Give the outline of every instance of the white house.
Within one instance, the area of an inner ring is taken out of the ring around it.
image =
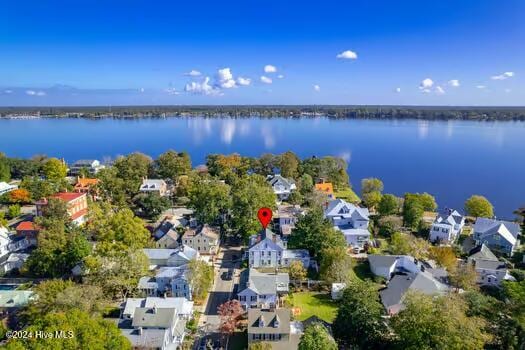
[[[182,245],[174,249],[152,248],[147,248],[143,249],[143,251],[149,259],[150,267],[152,268],[166,266],[174,266],[172,267],[181,266],[187,264],[190,260],[198,259],[199,255],[197,251],[192,248],[185,245]]]
[[[396,255],[369,255],[368,259],[372,273],[378,276],[384,277],[387,281],[387,286],[379,292],[382,303],[389,315],[395,314],[404,308],[403,301],[405,296],[408,291],[417,291],[429,295],[444,294],[449,291],[449,287],[446,283],[447,279],[447,272],[443,269],[438,269],[425,262],[416,259],[410,256]]]
[[[285,244],[280,237],[268,229],[264,229],[257,235],[250,237],[250,247],[248,251],[249,268],[272,267],[287,267],[294,261],[301,261],[306,269],[310,266],[310,257],[308,251],[303,249],[291,250],[286,249]]]
[[[510,280],[514,282],[515,278],[509,274],[508,269],[505,263],[500,261],[484,243],[481,246],[477,247],[470,251],[468,259],[468,263],[473,265],[477,274],[477,280],[478,284],[488,286],[499,286],[503,280]]]
[[[359,207],[342,199],[336,199],[328,202],[326,205],[324,213],[325,217],[333,224],[335,229],[339,230],[343,234],[348,245],[362,249],[367,245],[370,239],[370,232],[368,231],[369,219],[369,213],[368,209]]]
[[[181,297],[149,297],[145,298],[127,298],[125,302],[122,305],[122,312],[121,319],[132,319],[134,312],[137,307],[144,307],[151,308],[155,307],[160,308],[175,308],[177,311],[177,315],[182,318],[188,320],[193,317],[193,310],[194,302]]]
[[[186,265],[176,267],[170,266],[160,268],[154,277],[143,277],[139,280],[138,289],[148,296],[159,296],[166,295],[176,297],[182,297],[192,301],[192,288],[188,278],[188,266]]]
[[[119,327],[123,335],[130,341],[133,348],[144,349],[159,349],[163,350],[176,349],[182,346],[186,333],[186,319],[179,316],[179,311],[176,307],[165,305],[159,306],[155,305],[151,306],[144,306],[140,305],[135,307],[133,311],[129,310],[126,318],[119,319]]]
[[[164,180],[160,179],[148,179],[144,178],[141,185],[140,186],[139,191],[145,193],[156,193],[160,195],[161,196],[166,196],[170,193],[168,193],[168,188],[167,184]]]
[[[0,196],[4,194],[12,191],[18,188],[18,186],[9,184],[5,182],[0,182]]]
[[[69,168],[69,172],[71,176],[77,176],[81,175],[82,171],[84,170],[93,175],[97,174],[100,170],[105,168],[105,166],[100,164],[100,161],[93,159],[85,159],[81,160],[76,160]]]
[[[289,292],[289,278],[288,273],[261,273],[254,269],[248,269],[241,272],[240,283],[240,291],[238,294],[238,298],[241,304],[245,309],[252,308],[272,309],[279,306],[279,297],[283,294]]]
[[[199,254],[208,255],[213,255],[217,254],[219,246],[219,232],[218,228],[212,227],[206,224],[196,228],[187,228],[181,238],[182,243],[189,246],[194,249],[198,251]]]
[[[0,273],[6,273],[11,271],[14,269],[19,269],[27,259],[30,254],[16,253],[29,247],[30,243],[27,239],[20,237],[17,238],[9,235],[8,230],[4,227],[0,225]]]
[[[447,209],[438,215],[431,226],[430,230],[430,234],[429,238],[431,242],[442,243],[450,243],[454,242],[461,232],[465,223],[465,219],[457,210]]]
[[[293,179],[289,179],[285,178],[278,174],[276,175],[268,175],[267,180],[276,195],[280,201],[288,199],[292,191],[296,190],[296,185]]]
[[[477,245],[486,244],[491,250],[498,251],[509,256],[512,255],[519,243],[518,238],[521,228],[517,223],[493,219],[483,218],[477,218],[474,227],[473,237]]]

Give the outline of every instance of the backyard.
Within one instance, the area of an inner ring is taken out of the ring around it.
[[[287,297],[285,301],[287,305],[288,305],[294,309],[294,313],[295,319],[302,321],[312,316],[316,316],[327,322],[332,323],[336,317],[337,309],[336,303],[331,300],[329,294],[314,292],[297,292],[299,293],[294,293]]]

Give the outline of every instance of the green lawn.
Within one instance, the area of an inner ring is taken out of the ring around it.
[[[352,203],[359,203],[360,199],[357,195],[357,194],[349,187],[339,191],[334,191],[334,194],[336,198],[344,199],[345,200]]]
[[[327,322],[332,323],[336,317],[337,307],[335,303],[330,298],[329,294],[312,292],[297,292],[299,293],[294,293],[288,298],[288,302],[290,302],[294,308],[300,308],[300,313],[295,316],[296,319],[302,321],[314,315],[322,319]]]

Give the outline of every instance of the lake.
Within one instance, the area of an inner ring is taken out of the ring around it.
[[[85,158],[103,159],[139,150],[154,157],[169,149],[189,152],[195,165],[202,164],[209,153],[238,153],[248,156],[258,156],[264,153],[279,153],[290,150],[302,157],[331,155],[342,157],[348,162],[350,178],[355,189],[359,191],[361,178],[380,177],[385,185],[385,192],[401,195],[405,192],[429,192],[435,196],[440,207],[453,207],[462,210],[465,199],[474,194],[484,195],[493,203],[498,217],[513,218],[512,211],[525,204],[525,122],[428,121],[408,120],[335,120],[324,118],[292,119],[279,118],[271,119],[250,118],[244,119],[187,117],[181,118],[124,120],[120,119],[64,119],[0,120],[0,151],[12,157],[28,157],[38,154],[64,158],[69,162]]]

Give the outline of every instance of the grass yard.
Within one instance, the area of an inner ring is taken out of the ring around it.
[[[309,292],[300,292],[294,293],[287,300],[293,308],[300,308],[300,313],[295,315],[295,319],[302,321],[314,315],[322,319],[327,322],[332,323],[336,316],[337,306],[330,298],[329,294],[325,293]]]
[[[336,198],[344,199],[345,200],[352,203],[359,203],[360,199],[357,195],[357,194],[349,187],[339,191],[334,191],[334,194]]]

